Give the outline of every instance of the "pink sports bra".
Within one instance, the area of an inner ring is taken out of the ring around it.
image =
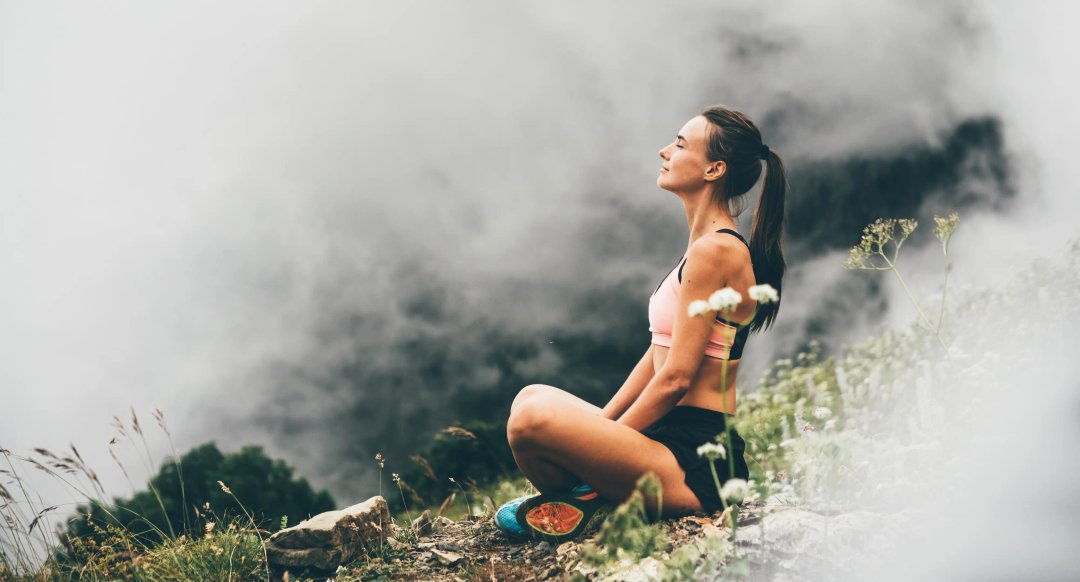
[[[669,348],[672,343],[672,334],[675,312],[678,306],[678,297],[681,286],[681,273],[687,257],[684,257],[660,284],[650,298],[648,311],[650,325],[649,330],[652,334],[652,343]],[[720,359],[736,360],[741,357],[742,351],[749,334],[749,325],[743,325],[723,319],[718,312],[714,327],[705,349],[705,356]],[[715,232],[726,232],[736,236],[746,244],[745,239],[735,231],[728,229],[721,229]]]

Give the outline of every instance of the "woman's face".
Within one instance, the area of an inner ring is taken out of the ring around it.
[[[701,190],[709,183],[720,178],[726,170],[726,163],[722,161],[711,162],[707,159],[706,152],[708,122],[703,116],[697,116],[688,121],[679,131],[675,140],[658,152],[663,161],[657,181],[658,187],[675,192],[689,192]]]

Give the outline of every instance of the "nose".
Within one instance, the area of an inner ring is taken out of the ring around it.
[[[667,151],[670,146],[665,146],[665,147],[661,149],[658,153],[660,157],[666,161],[668,158]]]

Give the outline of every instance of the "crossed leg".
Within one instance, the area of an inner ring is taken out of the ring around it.
[[[700,502],[685,484],[685,473],[668,448],[632,428],[600,416],[600,409],[564,391],[545,385],[529,385],[521,391],[512,405],[507,427],[508,439],[519,468],[541,492],[564,490],[582,482],[588,483],[603,496],[616,501],[623,501],[631,494],[638,479],[650,470],[660,477],[663,489],[662,507],[665,515],[675,516],[701,510]]]

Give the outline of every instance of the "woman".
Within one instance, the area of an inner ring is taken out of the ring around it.
[[[648,308],[653,342],[613,398],[602,409],[555,387],[533,384],[522,389],[513,402],[507,428],[508,439],[518,466],[542,495],[511,501],[497,512],[496,524],[511,537],[550,537],[559,541],[581,533],[593,511],[605,499],[617,501],[628,498],[642,474],[654,472],[662,483],[661,505],[666,516],[715,511],[721,504],[708,461],[697,455],[697,447],[721,434],[735,412],[738,363],[748,332],[767,329],[776,318],[779,302],[759,305],[747,298],[730,311],[695,318],[687,312],[691,302],[709,297],[714,291],[729,286],[745,297],[750,286],[767,283],[779,292],[785,268],[781,236],[787,180],[782,160],[763,143],[759,129],[742,113],[718,104],[685,123],[673,142],[658,152],[663,161],[656,184],[682,199],[690,232],[687,253],[652,295]],[[760,178],[764,159],[766,171],[749,243],[737,233],[734,219],[741,211],[743,196]],[[748,477],[741,438],[732,430],[727,455],[734,455],[734,475],[730,474],[728,462],[716,462],[719,480]]]

